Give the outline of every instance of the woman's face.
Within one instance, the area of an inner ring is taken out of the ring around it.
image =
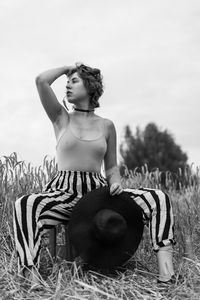
[[[74,72],[69,78],[67,82],[66,91],[67,98],[69,103],[74,103],[74,104],[80,101],[89,100],[89,97],[86,89],[83,83],[83,81],[79,76],[77,72]]]

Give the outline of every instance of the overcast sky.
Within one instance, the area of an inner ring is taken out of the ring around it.
[[[129,124],[134,134],[137,125],[143,129],[148,122],[155,122],[162,130],[167,129],[174,137],[176,141],[188,155],[190,163],[200,164],[200,0],[73,0],[0,0],[0,156],[18,152],[19,158],[36,165],[40,165],[47,154],[51,157],[56,156],[55,148],[56,142],[52,125],[41,105],[35,86],[35,77],[44,70],[65,65],[72,65],[78,61],[101,69],[104,77],[105,92],[100,101],[102,107],[97,110],[97,114],[113,120],[116,126],[119,144],[122,138],[124,125]],[[54,83],[53,87],[60,102],[64,96],[66,80],[64,76]]]

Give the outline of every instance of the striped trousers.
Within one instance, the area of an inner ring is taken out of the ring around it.
[[[58,171],[55,177],[47,184],[42,192],[23,196],[16,200],[14,207],[14,236],[20,267],[30,267],[34,265],[38,266],[41,247],[41,237],[47,230],[59,224],[67,224],[69,220],[72,211],[78,200],[86,193],[90,191],[107,185],[107,181],[100,173],[76,171]],[[173,234],[173,216],[170,201],[167,195],[160,190],[146,189],[126,189],[125,191],[129,193],[133,200],[142,207],[145,220],[148,220],[150,224],[150,230],[153,248],[156,252],[162,246],[174,243]]]

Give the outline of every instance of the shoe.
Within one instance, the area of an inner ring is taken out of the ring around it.
[[[159,281],[163,283],[164,282],[169,282],[170,284],[171,279],[173,282],[173,276],[175,272],[174,271],[173,264],[172,259],[173,261],[173,250],[172,245],[161,247],[157,253],[157,255],[159,276],[158,282]]]

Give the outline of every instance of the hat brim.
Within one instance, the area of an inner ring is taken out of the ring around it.
[[[75,250],[77,256],[79,256],[88,264],[95,267],[106,268],[111,268],[123,265],[127,261],[131,258],[137,249],[141,240],[144,226],[142,210],[130,196],[128,192],[123,192],[119,195],[111,196],[108,187],[102,187],[85,194],[78,202],[74,208],[70,218],[68,229],[69,229],[69,238]],[[126,221],[127,225],[127,229],[125,234],[121,240],[113,244],[106,244],[97,239],[93,233],[92,230],[93,219],[97,212],[103,209],[110,209],[122,215]]]

